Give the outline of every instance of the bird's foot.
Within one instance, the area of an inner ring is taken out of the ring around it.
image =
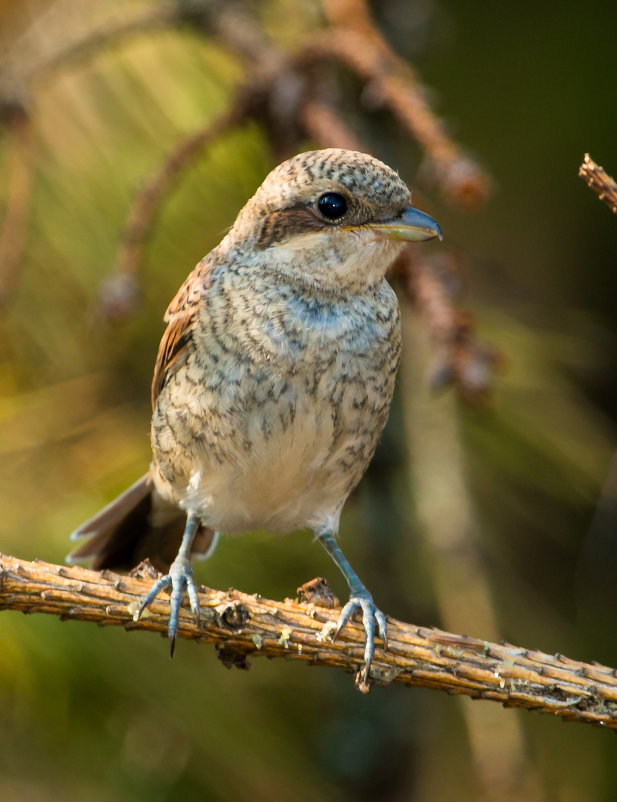
[[[200,613],[197,589],[194,579],[190,559],[179,554],[170,567],[169,573],[158,579],[143,600],[133,619],[138,620],[144,611],[154,600],[163,589],[171,586],[170,603],[170,612],[168,628],[168,636],[170,640],[170,656],[173,656],[178,628],[179,611],[182,604],[183,597],[185,590],[188,597],[191,610],[194,616],[197,626],[199,626]]]
[[[368,682],[371,667],[375,651],[375,629],[383,641],[383,648],[387,650],[387,625],[385,616],[382,611],[377,608],[370,593],[364,586],[352,589],[350,598],[341,611],[333,638],[335,640],[343,627],[350,619],[356,610],[362,610],[362,621],[366,636],[364,658],[364,666],[361,672],[365,682]]]

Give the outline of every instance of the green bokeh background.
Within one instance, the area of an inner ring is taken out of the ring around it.
[[[465,261],[466,302],[475,310],[481,335],[504,351],[509,363],[488,410],[457,404],[452,393],[433,402],[455,425],[478,548],[494,605],[499,637],[547,651],[617,665],[617,476],[610,464],[617,438],[617,220],[575,175],[585,151],[617,174],[617,78],[614,35],[617,7],[605,2],[528,3],[385,0],[372,6],[381,28],[398,51],[414,63],[451,132],[493,173],[495,191],[486,206],[471,215],[448,205],[422,178],[420,151],[384,112],[365,112],[361,132],[377,153],[422,190],[423,199]],[[254,124],[227,136],[194,163],[162,208],[144,267],[142,302],[132,319],[114,326],[97,325],[92,311],[98,287],[112,269],[130,201],[147,174],[179,139],[222,110],[243,73],[234,59],[193,32],[173,30],[140,36],[63,71],[36,89],[33,109],[38,147],[33,209],[19,285],[0,322],[0,551],[62,563],[71,530],[139,476],[149,462],[149,383],[166,305],[192,265],[212,247],[274,163],[267,139]],[[209,647],[180,642],[173,662],[162,639],[5,611],[0,617],[0,800],[19,800],[437,800],[515,799],[481,787],[466,724],[468,710],[490,705],[393,686],[361,697],[345,674],[278,661],[253,660],[250,672],[224,669]],[[341,544],[382,608],[396,617],[424,624],[443,624],[437,565],[444,558],[456,575],[457,555],[436,554],[421,523],[412,477],[425,469],[408,449],[411,370],[372,469],[344,516]],[[526,761],[536,777],[536,799],[599,802],[617,797],[615,738],[599,729],[498,709],[491,737],[499,741],[505,719],[519,717]],[[313,575],[326,575],[341,597],[345,586],[307,532],[283,538],[261,533],[223,540],[212,560],[198,567],[199,581],[283,599]],[[0,7],[6,49],[33,23],[50,43],[143,3],[3,3]],[[255,6],[265,29],[287,46],[320,23],[319,8],[310,1],[266,0]],[[7,132],[0,134],[0,175],[7,177],[13,152]],[[405,344],[420,381],[426,367],[421,347]],[[481,621],[466,620],[465,632],[484,638]],[[358,104],[351,83],[346,101]]]

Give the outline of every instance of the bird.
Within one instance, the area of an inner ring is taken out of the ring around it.
[[[396,171],[367,153],[331,148],[300,153],[274,168],[246,204],[225,237],[191,272],[168,307],[152,380],[151,466],[144,476],[71,535],[71,539],[89,538],[67,557],[70,563],[91,558],[94,569],[129,570],[146,557],[162,572],[135,612],[136,620],[164,588],[170,590],[169,636],[173,656],[180,609],[186,595],[194,618],[199,624],[199,601],[191,559],[210,556],[220,536],[256,530],[288,533],[310,529],[343,574],[351,595],[338,616],[334,638],[356,612],[360,611],[365,635],[363,671],[368,678],[379,636],[387,649],[387,619],[340,549],[337,539],[342,507],[368,466],[388,417],[402,345],[397,296],[385,278],[388,269],[408,243],[443,237],[438,223],[411,205],[411,193]]]

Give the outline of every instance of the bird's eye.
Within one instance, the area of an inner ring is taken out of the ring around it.
[[[320,213],[329,220],[338,220],[347,212],[347,200],[340,194],[332,192],[327,192],[320,196],[317,202],[317,206]]]

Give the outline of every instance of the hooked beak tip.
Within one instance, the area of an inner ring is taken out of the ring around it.
[[[435,238],[443,241],[443,233],[438,223],[428,215],[413,207],[408,207],[399,215],[392,219],[372,224],[367,226],[387,239],[415,242],[425,241]]]

